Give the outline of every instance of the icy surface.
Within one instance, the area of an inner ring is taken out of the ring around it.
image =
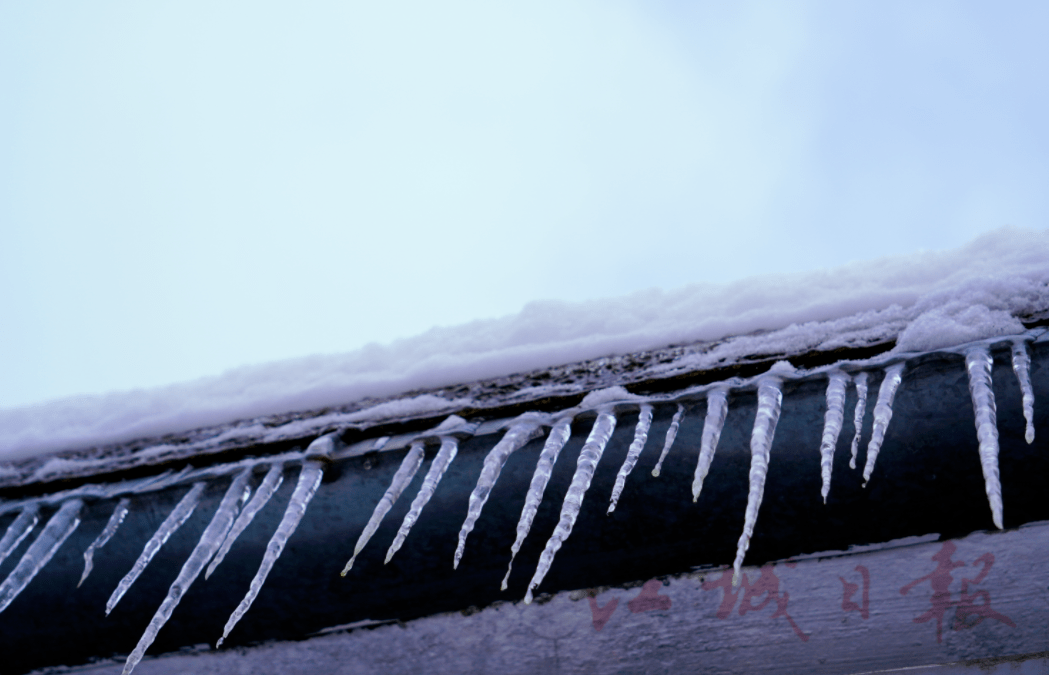
[[[1030,368],[1031,362],[1027,350],[1025,342],[1018,340],[1012,345],[1012,365],[1019,384],[1021,388],[1023,412],[1026,423],[1025,439],[1028,444],[1033,443],[1035,436],[1034,421],[1034,393],[1030,377]]]
[[[751,464],[749,474],[749,487],[743,532],[740,537],[734,562],[733,586],[739,586],[741,567],[753,533],[763,496],[764,488],[770,457],[770,451],[781,410],[782,399],[781,380],[774,377],[766,377],[760,382],[758,390],[758,406],[751,438]]]
[[[235,369],[218,376],[151,390],[76,397],[23,408],[0,410],[0,461],[49,452],[155,436],[271,414],[339,406],[368,396],[383,397],[417,389],[434,388],[605,356],[738,336],[694,358],[694,368],[708,367],[721,360],[756,354],[786,353],[846,345],[856,340],[879,341],[903,337],[901,348],[928,344],[942,326],[952,327],[955,344],[992,330],[1004,335],[1017,327],[1006,318],[1045,309],[1049,304],[1049,232],[1006,228],[984,235],[961,249],[920,253],[856,263],[834,269],[757,277],[725,285],[696,285],[671,291],[646,291],[619,298],[576,303],[547,301],[530,303],[517,315],[434,329],[416,337],[340,355],[320,356]]]
[[[324,471],[322,463],[318,461],[306,461],[302,467],[296,487],[290,499],[283,517],[267,546],[263,559],[245,597],[231,615],[224,628],[223,636],[218,641],[215,647],[219,647],[235,626],[248,610],[260,591],[270,571],[283,551],[288,539],[294,533],[317,489],[320,484]]]
[[[872,434],[867,449],[866,462],[863,473],[864,487],[870,479],[893,413],[892,407],[894,398],[902,379],[902,375],[905,365],[900,363],[886,368],[884,378],[880,386],[874,410],[874,420]]]
[[[8,528],[0,542],[0,562],[4,561],[32,531],[39,521],[39,505],[34,503],[25,506]]]
[[[857,393],[857,399],[854,411],[854,434],[851,445],[851,455],[849,465],[851,469],[857,469],[856,463],[859,445],[861,439],[867,399],[868,393],[868,383],[869,375],[865,372],[861,372],[855,376],[854,380]]]
[[[644,404],[640,406],[639,418],[635,428],[635,434],[623,463],[619,471],[613,488],[607,513],[611,514],[615,509],[619,498],[625,486],[626,479],[632,471],[647,440],[649,431],[653,416],[653,409],[651,405]]]
[[[827,408],[820,449],[821,457],[821,471],[822,481],[821,494],[825,504],[830,491],[833,462],[833,458],[844,420],[844,403],[847,385],[850,378],[843,372],[836,370],[830,373],[826,394]]]
[[[667,431],[663,448],[655,466],[652,471],[652,476],[657,477],[660,475],[661,467],[673,444],[676,438],[685,409],[683,405],[678,404],[676,412],[672,418],[671,423]]]
[[[234,521],[239,506],[242,502],[247,489],[251,473],[251,468],[244,470],[233,479],[211,520],[181,569],[179,574],[170,587],[167,595],[151,620],[136,646],[128,657],[123,670],[123,675],[129,675],[141,660],[163,626],[168,620],[184,594],[198,577],[205,566],[215,553],[225,538]]]
[[[1003,529],[1003,508],[998,461],[999,448],[996,415],[996,405],[993,393],[991,372],[993,361],[987,348],[982,346],[968,348],[965,355],[970,391],[973,404],[981,465],[985,482],[985,489],[992,513],[993,522],[998,529]]]
[[[103,547],[114,535],[126,516],[129,510],[130,498],[121,498],[102,531],[84,552],[84,569],[77,586],[80,587],[89,575],[93,568],[93,559],[95,551]]]
[[[3,612],[36,575],[51,559],[60,546],[77,527],[80,522],[80,512],[83,506],[82,500],[72,499],[64,503],[48,522],[35,540],[26,551],[16,566],[0,586],[0,612]]]
[[[692,485],[693,503],[698,501],[705,478],[709,471],[724,425],[728,411],[727,390],[723,389],[712,389],[707,396],[707,412],[704,424],[701,441],[701,447]]]
[[[375,508],[372,515],[358,539],[353,554],[340,574],[344,577],[352,567],[357,556],[361,552],[381,523],[386,514],[392,507],[409,484],[423,462],[424,456],[424,445],[422,441],[415,441],[412,445],[394,476],[389,487],[384,494]]]
[[[556,422],[550,432],[536,465],[516,529],[516,538],[511,550],[511,557],[506,574],[501,585],[501,590],[506,590],[514,560],[528,534],[550,478],[555,464],[563,448],[571,436],[572,417],[565,417]]]
[[[205,579],[208,579],[227,554],[235,541],[253,520],[256,515],[267,503],[283,482],[284,463],[277,463],[270,467],[255,493],[245,507],[238,516],[226,535],[218,551],[211,561],[205,573]]]
[[[454,556],[453,567],[457,568],[465,549],[467,537],[473,529],[490,494],[509,456],[526,444],[540,433],[539,422],[534,418],[526,415],[511,427],[485,458],[481,472],[476,485],[469,498],[468,513],[460,531],[458,544]]]
[[[600,412],[577,460],[577,467],[562,506],[559,521],[544,550],[540,557],[536,570],[526,592],[525,603],[530,604],[533,598],[533,590],[539,586],[550,568],[557,552],[570,535],[580,510],[586,492],[589,488],[598,463],[614,431],[617,420],[614,414],[608,409]]]
[[[156,554],[178,528],[191,516],[199,502],[205,486],[205,482],[197,482],[192,487],[160,525],[157,530],[147,542],[142,552],[131,569],[119,583],[107,602],[105,615],[109,615],[127,591],[148,565]]]
[[[384,562],[389,563],[393,556],[401,547],[411,528],[418,519],[425,505],[429,502],[448,467],[458,453],[458,440],[453,437],[442,437],[440,450],[434,458],[417,495],[413,501],[402,523],[394,540],[389,548]]]

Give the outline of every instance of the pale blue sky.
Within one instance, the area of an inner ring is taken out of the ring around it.
[[[583,300],[699,282],[719,283],[766,272],[805,270],[926,248],[951,248],[1004,224],[1041,229],[1049,226],[1049,6],[1044,3],[912,2],[600,2],[302,3],[3,3],[0,13],[0,408],[77,394],[156,385],[213,374],[238,365],[356,348],[446,325],[516,312],[531,299]]]

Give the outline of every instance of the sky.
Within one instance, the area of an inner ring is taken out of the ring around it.
[[[812,270],[885,256],[956,247],[1003,225],[1049,228],[1049,40],[1049,5],[1042,3],[914,2],[449,2],[437,3],[66,3],[0,4],[0,335],[0,408],[15,408],[47,400],[191,380],[247,364],[346,352],[476,320],[514,314],[538,300],[585,301],[700,283],[723,284],[761,274]]]

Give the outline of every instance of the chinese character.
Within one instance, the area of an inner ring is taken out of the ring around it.
[[[725,570],[718,579],[703,582],[701,588],[705,590],[723,589],[723,597],[716,615],[720,619],[728,619],[742,590],[743,595],[739,605],[738,614],[742,616],[751,611],[759,611],[765,608],[771,601],[776,600],[776,609],[771,618],[785,617],[796,634],[802,641],[808,641],[810,636],[802,631],[787,612],[789,593],[779,591],[780,580],[773,570],[773,565],[769,563],[760,568],[760,577],[752,584],[745,573],[741,575],[742,583],[739,589],[732,588],[732,570]],[[764,595],[764,599],[754,604]]]
[[[672,602],[668,596],[660,595],[658,591],[662,586],[662,582],[657,579],[652,579],[644,584],[640,593],[632,600],[627,603],[631,613],[637,613],[655,610],[665,610],[670,609]]]
[[[861,573],[863,587],[861,598],[861,604],[857,604],[852,598],[859,589],[859,585],[848,581],[844,577],[838,576],[843,585],[843,591],[842,610],[847,612],[854,611],[860,612],[862,618],[865,620],[869,618],[869,599],[870,577],[868,568],[862,565],[857,565],[855,570]]]
[[[602,607],[598,605],[595,597],[592,594],[589,598],[589,603],[592,614],[593,625],[596,631],[601,631],[610,619],[618,605],[619,599],[615,598],[608,602]]]
[[[912,621],[922,623],[935,619],[937,623],[937,641],[942,642],[943,619],[947,611],[955,607],[955,618],[951,626],[954,631],[976,626],[986,618],[992,618],[1012,627],[1017,626],[1010,618],[992,609],[990,605],[991,601],[989,592],[985,590],[969,593],[969,584],[978,584],[984,580],[994,563],[994,555],[987,552],[972,562],[974,566],[983,565],[982,569],[975,579],[963,579],[960,600],[952,600],[949,587],[953,580],[952,571],[966,565],[963,561],[956,562],[951,559],[956,550],[956,545],[948,540],[942,548],[930,558],[938,564],[933,572],[910,583],[900,589],[900,594],[905,595],[918,584],[928,581],[933,591],[930,601],[932,608]],[[979,605],[975,601],[978,597],[984,601]],[[969,622],[970,617],[977,617],[975,621]]]

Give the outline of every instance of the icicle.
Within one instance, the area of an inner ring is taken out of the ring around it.
[[[733,586],[739,586],[741,566],[752,537],[763,496],[764,487],[770,458],[770,451],[781,410],[782,396],[780,379],[773,377],[760,379],[758,393],[758,407],[751,437],[751,450],[752,456],[749,477],[749,488],[744,527],[738,543],[734,565]]]
[[[168,593],[125,663],[122,675],[129,675],[144,656],[145,652],[155,639],[159,631],[167,621],[185,593],[193,583],[224,540],[233,523],[238,508],[244,497],[251,474],[251,467],[245,469],[233,479],[209,524],[204,531],[182,568],[177,578],[171,585]]]
[[[292,494],[282,520],[268,543],[264,557],[245,597],[231,615],[225,626],[222,638],[218,640],[216,647],[220,646],[231,631],[248,610],[256,598],[274,564],[281,554],[288,539],[295,531],[318,487],[323,476],[323,464],[319,461],[308,460],[303,464],[296,487]]]
[[[435,457],[411,506],[403,521],[393,542],[388,550],[384,564],[389,562],[395,553],[400,549],[410,530],[419,517],[425,505],[429,502],[448,467],[455,457],[458,451],[458,440],[453,437],[442,437],[440,450]]]
[[[1029,444],[1033,443],[1035,437],[1034,420],[1034,393],[1030,377],[1030,358],[1027,352],[1026,343],[1018,340],[1012,343],[1012,364],[1014,372],[1021,388],[1023,412],[1026,423],[1025,441]]]
[[[80,523],[80,513],[84,502],[79,499],[72,499],[65,502],[50,519],[37,538],[28,548],[16,566],[0,586],[0,612],[4,611],[37,574],[50,560],[61,545]]]
[[[544,550],[540,557],[535,573],[529,584],[524,601],[529,605],[533,598],[533,591],[542,581],[549,570],[557,552],[570,535],[580,510],[584,496],[590,485],[597,465],[615,428],[617,420],[612,410],[603,410],[598,415],[590,434],[579,455],[576,470],[569,488],[564,499],[559,521]]]
[[[826,505],[830,489],[834,454],[843,424],[846,389],[850,377],[842,371],[835,370],[829,373],[829,380],[826,392],[827,410],[825,414],[825,422],[820,450],[822,482],[821,494]]]
[[[271,467],[248,504],[240,513],[205,572],[205,579],[208,579],[227,554],[235,541],[253,520],[256,515],[266,504],[283,482],[284,463],[277,463]]]
[[[851,456],[849,465],[851,469],[857,469],[856,463],[859,445],[861,437],[868,393],[868,373],[862,372],[854,377],[857,394],[857,400],[854,412],[854,425],[855,431],[851,446]]]
[[[890,421],[893,413],[892,407],[894,398],[902,378],[904,363],[899,363],[886,369],[884,378],[879,388],[878,396],[874,410],[874,423],[871,437],[867,449],[866,462],[863,475],[865,487],[872,473]]]
[[[673,417],[665,438],[665,443],[659,458],[652,472],[652,477],[659,477],[663,462],[674,442],[679,429],[681,419],[684,413],[685,409],[682,404],[678,404],[677,410]]]
[[[0,542],[0,562],[4,561],[34,529],[39,520],[39,504],[32,503],[25,506],[8,528]]]
[[[506,590],[514,559],[526,538],[552,473],[553,467],[561,451],[571,436],[572,417],[565,417],[558,421],[551,430],[537,463],[517,526],[517,535],[511,550],[511,558],[507,572],[501,584],[501,590]]]
[[[485,458],[482,469],[476,485],[469,498],[468,513],[459,533],[459,539],[452,567],[457,568],[463,554],[467,537],[473,529],[505,463],[511,454],[525,445],[540,433],[539,424],[536,419],[529,417],[513,425]]]
[[[403,491],[407,487],[422,464],[424,457],[424,443],[420,440],[412,443],[411,447],[394,476],[389,487],[376,506],[369,520],[357,541],[353,554],[341,572],[341,576],[345,577],[352,567],[356,558],[363,549],[379,526],[384,517],[398,499]]]
[[[123,498],[118,503],[103,530],[96,539],[84,552],[84,570],[77,586],[79,588],[93,569],[93,557],[96,550],[102,548],[114,535],[128,513],[130,501],[128,498]]]
[[[697,503],[705,478],[708,473],[726,419],[728,407],[727,402],[727,391],[723,389],[714,389],[707,394],[707,413],[704,424],[699,457],[692,487],[693,501]]]
[[[119,583],[108,600],[105,614],[109,615],[130,587],[173,533],[190,517],[198,504],[205,486],[204,482],[196,482],[162,523],[147,543],[132,568]]]
[[[607,514],[614,512],[619,498],[625,486],[626,479],[632,471],[647,440],[648,434],[653,416],[653,409],[651,405],[641,404],[639,418],[635,430],[635,434],[626,456],[617,476],[612,492]]]
[[[999,448],[996,418],[996,405],[992,388],[991,369],[993,365],[993,360],[985,346],[976,346],[967,350],[965,354],[971,397],[973,403],[981,464],[985,481],[985,489],[992,513],[993,522],[998,529],[1003,529],[1003,508],[998,461]]]

